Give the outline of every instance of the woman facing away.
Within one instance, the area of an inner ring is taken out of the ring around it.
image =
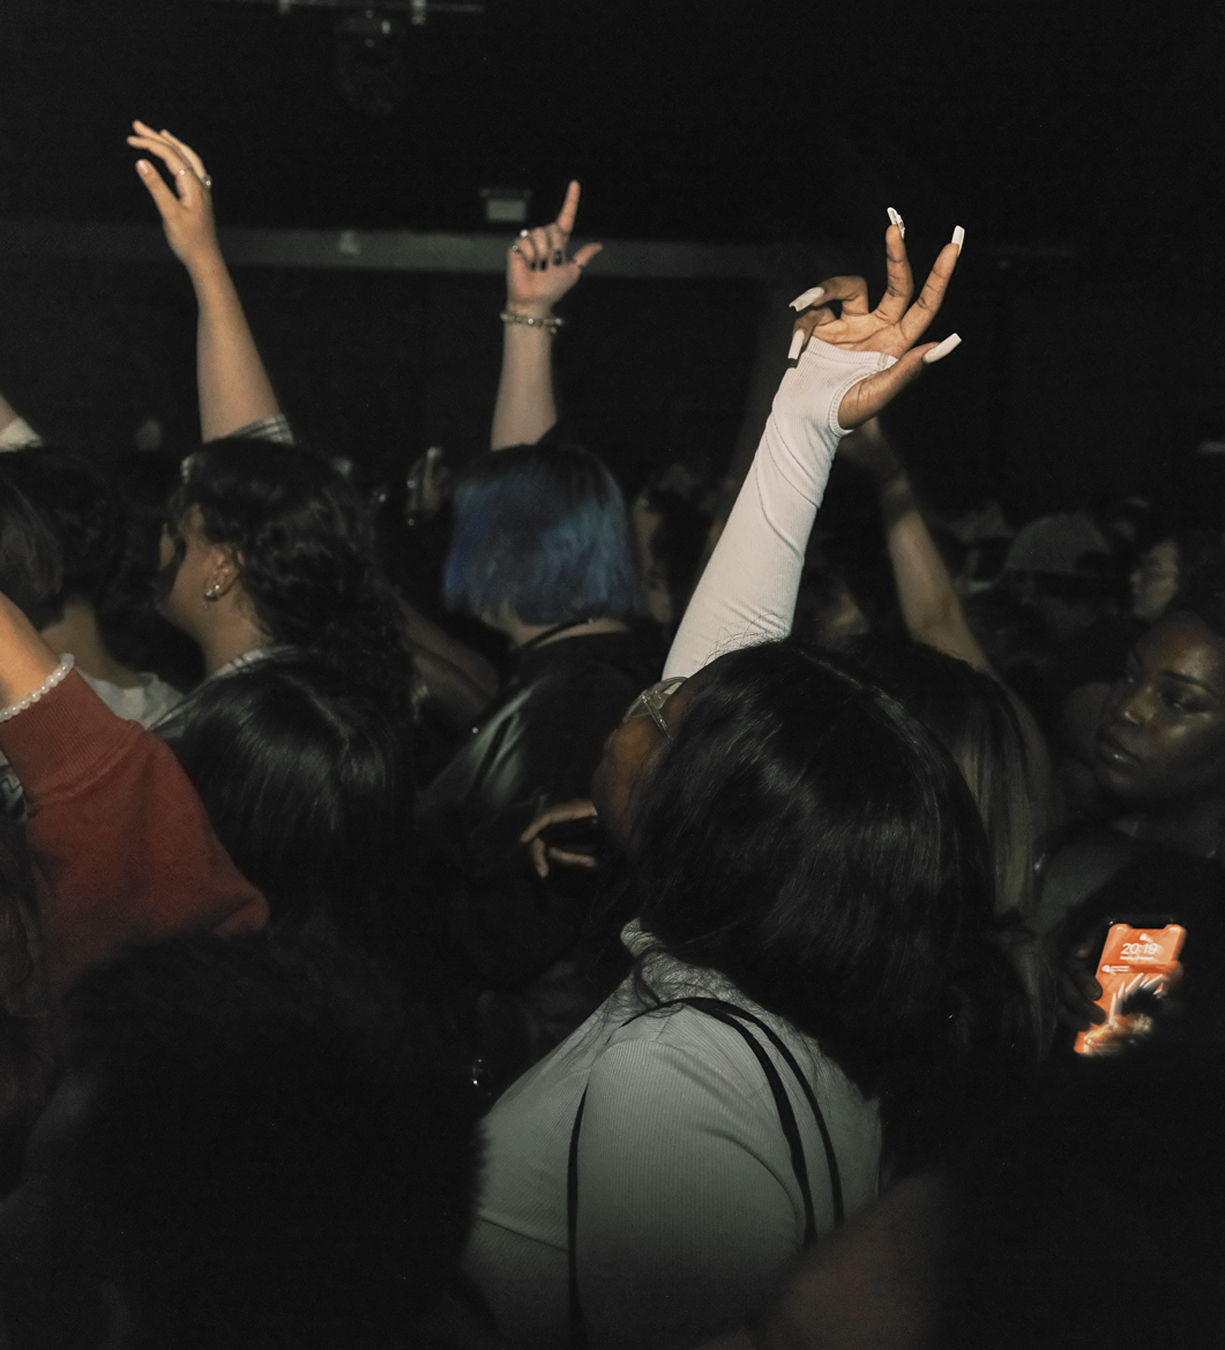
[[[899,607],[911,640],[856,639],[848,649],[860,671],[890,691],[949,751],[967,783],[986,829],[993,863],[997,912],[1016,922],[1013,956],[1043,1018],[1050,1016],[1051,988],[1042,953],[1019,926],[1034,921],[1037,863],[1048,822],[1051,772],[1045,744],[1032,715],[997,675],[969,625],[951,575],[935,542],[901,460],[868,410],[884,404],[860,396],[884,380],[903,381],[954,347],[958,338],[911,353],[894,367],[888,353],[873,354],[871,345],[898,331],[912,283],[901,238],[887,235],[890,290],[876,310],[869,311],[863,283],[843,277],[798,297],[794,342],[820,338],[783,378],[765,433],[708,566],[700,579],[666,662],[665,677],[687,676],[717,655],[752,642],[787,636],[792,628],[806,551],[836,450],[869,472],[876,482]],[[548,860],[590,866],[591,858],[547,846],[539,832],[550,824],[595,814],[591,801],[577,800],[546,811],[527,831],[540,872],[548,872]],[[959,253],[963,236],[957,232],[927,286],[940,283]],[[843,299],[840,318],[822,302]],[[847,420],[856,424],[855,435],[845,435]],[[849,401],[839,417],[836,399]]]
[[[188,271],[198,302],[197,379],[203,447],[185,460],[181,485],[170,503],[168,527],[162,541],[163,613],[200,647],[208,678],[271,654],[293,651],[342,667],[408,729],[415,682],[396,603],[375,562],[371,527],[362,504],[344,479],[324,459],[292,446],[293,437],[261,358],[219,246],[212,212],[211,179],[195,151],[170,133],[136,122],[128,144],[161,160],[173,178],[172,190],[149,159],[139,159],[136,167],[161,216],[169,245]]]
[[[621,487],[598,457],[582,447],[556,440],[550,354],[554,331],[550,306],[575,284],[595,245],[566,256],[578,198],[575,185],[557,221],[522,238],[508,254],[504,359],[491,436],[491,448],[456,485],[454,532],[444,571],[444,599],[507,637],[513,661],[510,677],[470,735],[422,793],[418,818],[423,835],[437,852],[452,898],[450,924],[469,982],[482,992],[482,1008],[496,1003],[503,1085],[578,1025],[607,992],[583,970],[577,952],[592,897],[587,877],[574,876],[544,885],[525,865],[519,835],[543,807],[586,791],[605,739],[634,695],[659,672],[655,633],[644,629],[645,601]]]
[[[638,969],[582,1028],[506,1093],[487,1118],[487,1178],[467,1266],[512,1341],[542,1347],[567,1344],[567,1155],[575,1148],[577,1288],[592,1346],[685,1344],[750,1317],[807,1241],[875,1198],[882,1159],[899,1161],[924,1146],[907,1133],[912,1111],[956,1077],[972,1054],[1014,1048],[1001,1007],[1011,997],[1018,1028],[1025,1025],[1027,1003],[1008,960],[993,946],[990,862],[972,801],[946,753],[893,699],[835,665],[797,649],[769,644],[720,657],[644,717],[631,717],[613,737],[596,783],[601,815],[632,858],[640,921],[625,932]],[[733,1005],[755,1049],[708,1007],[674,1003],[692,997]],[[761,1055],[771,1062],[785,1103],[775,1103]],[[799,1072],[774,1048],[779,1038]]]
[[[409,905],[413,882],[407,829],[413,794],[410,747],[394,719],[347,670],[312,653],[292,650],[276,658],[244,666],[219,679],[207,680],[159,725],[159,736],[171,746],[203,800],[215,833],[247,879],[257,886],[270,907],[272,924],[282,928],[327,928],[389,955],[411,959]],[[60,559],[55,538],[25,500],[0,473],[0,589],[34,620],[62,587]],[[104,889],[112,884],[99,855],[97,883]],[[93,826],[81,817],[81,844],[85,848]]]
[[[210,443],[189,458],[170,510],[175,532],[163,537],[163,614],[198,643],[208,677],[155,727],[190,774],[223,845],[269,901],[273,924],[312,925],[326,921],[349,937],[386,951],[394,936],[397,958],[406,955],[407,907],[416,889],[409,830],[414,800],[412,756],[415,678],[394,602],[376,570],[361,503],[330,465],[298,447],[231,439]]]
[[[942,1097],[956,1095],[988,1052],[1007,1064],[1033,1051],[1033,1025],[1017,974],[995,944],[990,861],[974,804],[945,750],[889,696],[832,662],[770,640],[789,626],[800,567],[746,577],[736,554],[763,514],[781,538],[806,537],[834,447],[847,427],[875,412],[915,375],[938,344],[914,345],[939,305],[957,250],[946,249],[915,308],[900,230],[887,233],[891,293],[870,313],[859,279],[838,278],[797,301],[844,300],[841,321],[825,306],[807,313],[763,440],[763,450],[681,627],[663,682],[642,694],[610,741],[592,787],[603,823],[629,856],[641,919],[624,933],[638,968],[581,1029],[504,1094],[487,1119],[487,1177],[467,1266],[512,1342],[543,1347],[577,1344],[580,1320],[591,1345],[684,1346],[753,1315],[804,1245],[874,1198],[882,1160],[898,1169],[930,1156]],[[719,643],[743,647],[748,632],[765,643],[719,656]]]
[[[208,444],[185,460],[182,483],[170,504],[171,525],[162,540],[162,613],[199,645],[210,678],[276,655],[304,655],[347,672],[353,687],[369,693],[410,734],[415,680],[393,597],[378,572],[364,510],[354,491],[327,462],[300,448],[256,440],[225,439]],[[191,696],[174,717],[190,716]]]
[[[281,931],[325,931],[377,954],[402,975],[424,970],[434,951],[423,928],[410,822],[414,789],[410,749],[392,718],[342,670],[309,657],[283,655],[205,682],[192,697],[187,716],[170,718],[157,730],[187,772],[208,813],[213,831],[243,875],[256,885],[268,903],[271,926]]]
[[[173,192],[146,160],[140,172],[163,217],[171,246],[189,269],[199,300],[198,377],[203,447],[185,460],[162,540],[161,610],[199,646],[208,679],[156,725],[190,773],[222,842],[271,903],[274,924],[333,923],[349,936],[378,943],[387,925],[401,927],[413,791],[411,760],[415,679],[395,601],[378,570],[364,504],[324,459],[294,446],[218,247],[211,214],[210,181],[195,153],[176,138],[138,124],[130,143],[159,157],[175,174]]]

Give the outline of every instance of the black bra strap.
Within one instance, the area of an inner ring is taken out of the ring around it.
[[[567,1187],[568,1273],[570,1350],[586,1350],[587,1344],[585,1324],[578,1292],[577,1265],[578,1169],[578,1146],[587,1095],[585,1088],[580,1101],[572,1129],[568,1154]]]
[[[736,1031],[754,1055],[763,1071],[772,1094],[803,1201],[805,1220],[803,1243],[806,1247],[816,1239],[814,1211],[806,1161],[795,1115],[776,1066],[753,1034],[738,1020],[738,1016],[750,1017],[742,1009],[715,999],[687,998],[672,1002],[693,1007]]]
[[[814,1091],[789,1048],[769,1025],[749,1012],[735,1005],[718,1000],[694,997],[680,1001],[713,1015],[719,1016],[710,1005],[724,1009],[730,1014],[754,1025],[765,1035],[786,1063],[802,1089],[814,1116],[823,1143],[830,1183],[834,1222],[837,1227],[844,1221],[844,1203],[839,1169],[831,1135]]]

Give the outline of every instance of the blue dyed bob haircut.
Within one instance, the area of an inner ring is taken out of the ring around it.
[[[510,610],[524,623],[550,625],[598,617],[632,618],[646,612],[623,494],[612,476],[595,454],[574,445],[545,443],[519,446],[487,454],[459,481],[455,494],[455,528],[443,575],[443,593],[447,604],[489,620]]]

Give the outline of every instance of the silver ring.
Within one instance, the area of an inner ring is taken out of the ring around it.
[[[510,251],[520,254],[522,257],[522,252],[519,247],[518,243],[513,243],[511,247]]]
[[[518,237],[522,239],[526,237],[530,234],[530,229],[524,228],[520,230]]]
[[[211,190],[213,184],[213,180],[212,176],[206,173],[202,180],[205,189]]]

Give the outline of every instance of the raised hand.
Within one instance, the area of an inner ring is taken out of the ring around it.
[[[959,256],[964,233],[958,228],[951,242],[942,249],[917,299],[912,305],[913,279],[899,223],[892,223],[886,231],[887,289],[878,306],[870,309],[866,283],[862,277],[833,277],[798,299],[807,305],[793,327],[798,341],[809,342],[814,338],[845,350],[883,353],[896,358],[896,364],[854,384],[841,401],[838,418],[843,428],[855,428],[880,411],[929,364],[947,354],[961,341],[955,333],[943,342],[916,345],[938,311]],[[837,301],[841,307],[837,316],[831,306]]]
[[[134,121],[135,134],[127,138],[129,146],[152,153],[161,159],[171,173],[174,189],[169,188],[160,172],[148,159],[138,160],[136,168],[162,216],[166,237],[174,254],[190,270],[220,255],[213,214],[211,194],[212,180],[195,151],[166,130],[158,132],[139,121]]]
[[[202,440],[210,440],[229,436],[281,411],[219,247],[214,221],[211,196],[212,180],[195,150],[165,130],[158,132],[138,120],[127,143],[159,158],[172,176],[173,190],[153,162],[141,158],[135,167],[161,214],[169,246],[189,272],[199,307],[197,338],[197,380],[200,404]]]
[[[510,310],[534,317],[547,317],[556,303],[578,282],[585,267],[603,248],[599,243],[586,244],[572,258],[568,256],[568,244],[575,224],[580,196],[580,184],[573,180],[569,185],[561,211],[553,223],[523,232],[508,253],[507,276],[507,303]]]

